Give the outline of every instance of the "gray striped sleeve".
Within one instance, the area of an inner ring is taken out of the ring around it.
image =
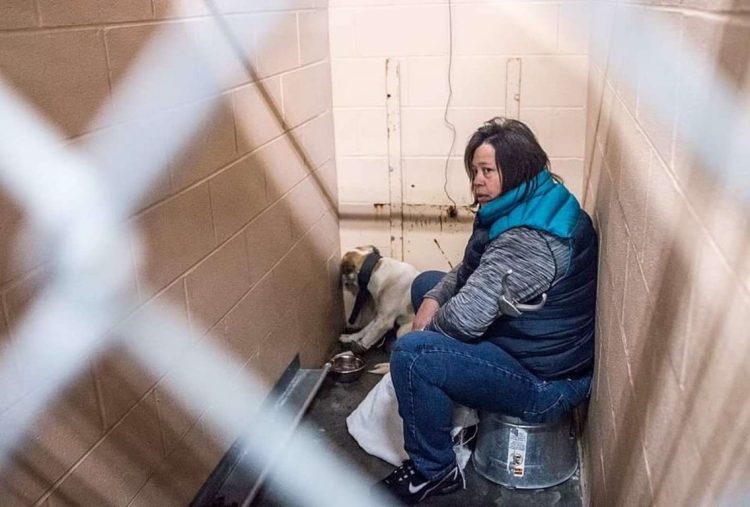
[[[510,280],[510,288],[517,301],[527,302],[537,298],[563,276],[568,261],[569,247],[567,242],[547,233],[528,228],[515,228],[504,233],[490,243],[481,258],[480,264],[457,294],[442,305],[427,328],[464,341],[476,340],[482,336],[486,330],[502,313],[500,309],[500,298],[503,294],[502,277],[510,269],[514,270]]]
[[[461,264],[460,263],[444,276],[436,286],[425,294],[425,297],[431,298],[437,300],[442,307],[449,299],[455,295],[457,282],[457,272]]]

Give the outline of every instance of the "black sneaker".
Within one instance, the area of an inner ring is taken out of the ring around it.
[[[412,505],[420,502],[429,496],[446,494],[454,492],[460,489],[465,489],[465,477],[457,464],[442,476],[432,480],[426,479],[414,466],[412,460],[407,460],[378,484],[392,494],[408,505]]]

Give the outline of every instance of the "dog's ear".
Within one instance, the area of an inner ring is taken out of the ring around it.
[[[341,261],[341,271],[342,275],[357,273],[363,261],[363,257],[362,254],[356,251],[348,251],[343,257]]]
[[[372,249],[372,253],[379,255],[381,255],[379,250],[376,246],[372,245],[370,245],[371,249]]]

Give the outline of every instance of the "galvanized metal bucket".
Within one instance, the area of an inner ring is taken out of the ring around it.
[[[519,419],[490,412],[480,412],[478,440],[472,459],[475,468],[480,475],[493,482],[514,489],[541,489],[557,485],[569,479],[578,468],[578,462],[575,433],[570,412],[560,420],[552,423],[528,423]]]

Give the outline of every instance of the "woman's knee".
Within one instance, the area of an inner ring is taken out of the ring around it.
[[[420,382],[426,382],[432,384],[439,384],[446,376],[445,354],[435,353],[441,350],[440,342],[443,335],[430,331],[414,331],[407,334],[398,339],[392,350],[390,359],[391,373],[394,383],[400,383],[406,378],[407,374],[413,379],[421,379]]]
[[[423,331],[412,331],[397,339],[392,350],[392,354],[400,354],[411,355],[419,353],[425,344],[429,343],[430,339],[427,332]]]
[[[390,356],[391,372],[399,371],[410,369],[419,373],[423,369],[431,370],[433,363],[440,363],[442,355],[433,353],[440,349],[445,348],[445,340],[449,339],[442,334],[431,331],[413,331],[401,337],[395,343]]]

